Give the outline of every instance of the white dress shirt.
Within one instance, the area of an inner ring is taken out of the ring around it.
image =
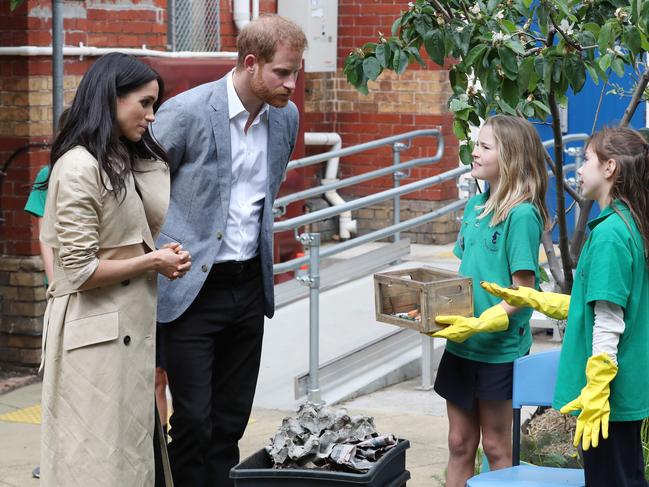
[[[261,217],[267,188],[268,105],[264,104],[246,132],[244,130],[249,116],[234,88],[233,79],[233,70],[227,76],[227,85],[232,166],[230,200],[224,238],[216,257],[215,262],[248,260],[258,254]]]

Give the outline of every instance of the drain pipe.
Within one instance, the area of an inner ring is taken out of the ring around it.
[[[233,0],[233,20],[238,31],[239,31],[248,24],[250,23],[251,14],[250,7],[250,0]]]
[[[305,145],[321,145],[330,146],[333,152],[342,148],[342,141],[341,137],[338,133],[332,132],[327,133],[323,132],[305,132],[304,137]],[[347,211],[339,214],[339,235],[341,239],[346,240],[350,238],[352,233],[357,233],[357,221],[352,219],[351,211]],[[339,157],[333,157],[326,161],[325,177],[321,181],[323,185],[338,181],[337,173],[338,175]],[[334,190],[325,192],[324,196],[332,207],[344,204],[345,200]]]

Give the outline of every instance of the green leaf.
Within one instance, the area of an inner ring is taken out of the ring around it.
[[[616,57],[611,63],[611,68],[619,77],[623,77],[625,73],[625,67],[624,63],[621,58]]]
[[[612,59],[612,58],[611,54],[607,53],[606,54],[600,57],[599,60],[599,66],[602,71],[604,71],[608,70],[611,65]]]
[[[551,112],[549,107],[543,103],[537,100],[532,100],[534,101],[530,102],[547,115],[550,116]]]
[[[498,52],[502,66],[506,76],[510,79],[515,79],[518,73],[518,66],[516,54],[510,49],[506,47],[498,47]]]
[[[509,106],[516,107],[520,99],[520,93],[518,87],[517,81],[504,78],[502,84],[501,93],[502,95],[502,99],[506,101]]]
[[[530,57],[524,59],[521,63],[519,67],[518,77],[517,80],[520,93],[528,90],[529,83],[531,78],[534,71],[534,59]]]
[[[597,71],[591,64],[587,63],[585,65],[591,78],[593,82],[597,85],[599,84],[599,77]]]
[[[371,56],[372,57],[366,57],[363,62],[363,71],[366,77],[371,80],[376,80],[376,79],[382,71],[382,67],[379,61],[375,57]]]
[[[460,146],[460,159],[463,164],[468,165],[473,162],[473,158],[472,154],[473,150],[473,143],[469,142],[468,144],[464,144]]]
[[[501,27],[509,34],[516,32],[519,28],[516,24],[511,21],[507,19],[503,19],[500,23]]]
[[[505,101],[501,98],[502,99],[496,100],[496,102],[498,106],[501,111],[502,112],[506,114],[515,116],[518,115],[512,106],[511,106]]]
[[[377,43],[369,42],[365,44],[364,44],[362,48],[363,51],[367,53],[373,53],[375,50],[377,46]]]
[[[390,47],[388,43],[381,43],[376,47],[375,54],[376,58],[379,62],[382,67],[386,68],[390,65],[391,53]]]
[[[430,17],[426,16],[418,16],[414,21],[414,26],[417,33],[423,38],[428,32],[434,28],[433,23]]]
[[[535,111],[533,106],[527,103],[525,103],[522,108],[523,113],[526,117],[530,118],[534,117]]]
[[[399,49],[394,53],[393,63],[393,67],[394,71],[398,74],[402,74],[406,69],[408,65],[408,56],[403,50]]]
[[[488,49],[489,49],[487,45],[483,44],[478,44],[470,50],[466,57],[463,60],[463,64],[467,69],[471,67],[477,63]]]
[[[24,0],[11,0],[10,5],[10,11],[14,11],[16,8],[22,4]]]
[[[458,98],[453,98],[449,103],[449,109],[453,112],[455,112],[466,109],[466,108],[470,108],[471,106],[468,102]]]
[[[453,67],[449,72],[449,80],[454,93],[458,95],[466,93],[468,85],[468,81],[467,74],[463,71],[459,70],[457,67]]]
[[[532,2],[535,0],[523,0],[523,5],[524,3],[525,8],[529,9],[532,4]]]
[[[591,22],[588,22],[583,25],[582,29],[591,33],[597,38],[599,35],[601,28],[599,24]]]
[[[345,62],[344,73],[347,77],[348,82],[354,86],[357,87],[360,81],[356,67],[360,61],[355,55],[351,54],[347,56]]]
[[[427,34],[424,39],[424,46],[428,55],[434,62],[440,66],[443,66],[445,55],[444,36],[443,31],[436,29]]]
[[[519,55],[525,55],[526,51],[522,44],[519,41],[515,40],[510,40],[505,43],[506,46],[514,52]]]
[[[453,122],[453,132],[458,140],[463,140],[467,138],[467,122],[462,119],[458,119],[457,115]]]
[[[624,30],[622,38],[622,43],[635,55],[639,54],[642,50],[641,43],[641,39],[639,30],[634,26],[627,26]]]
[[[391,34],[396,37],[398,33],[401,26],[402,17],[397,17],[393,23],[391,29]]]
[[[422,67],[426,67],[426,63],[422,58],[417,47],[413,46],[408,47],[408,52]]]
[[[570,58],[566,59],[565,66],[566,66],[565,73],[569,81],[573,91],[575,94],[581,91],[585,82],[586,78],[585,65],[580,59],[575,57]]]
[[[598,45],[601,53],[606,53],[607,48],[611,45],[612,41],[612,24],[608,21],[601,29],[598,36]]]

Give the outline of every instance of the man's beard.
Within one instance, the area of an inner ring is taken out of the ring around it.
[[[261,72],[252,77],[250,84],[252,92],[265,103],[276,108],[284,108],[288,103],[291,92],[287,92],[287,90],[281,88],[274,92],[270,91],[265,85],[261,77]]]

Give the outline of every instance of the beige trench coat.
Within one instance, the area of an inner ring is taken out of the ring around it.
[[[43,335],[43,363],[41,485],[51,487],[152,487],[154,483],[153,439],[156,300],[156,275],[153,271],[113,285],[82,291],[78,290],[98,266],[99,259],[123,259],[141,255],[155,247],[154,240],[163,222],[169,200],[169,170],[163,162],[138,160],[132,179],[128,178],[125,200],[116,199],[102,184],[98,162],[86,149],[77,147],[64,154],[55,164],[51,174],[40,240],[54,249],[54,278],[49,288]]]

